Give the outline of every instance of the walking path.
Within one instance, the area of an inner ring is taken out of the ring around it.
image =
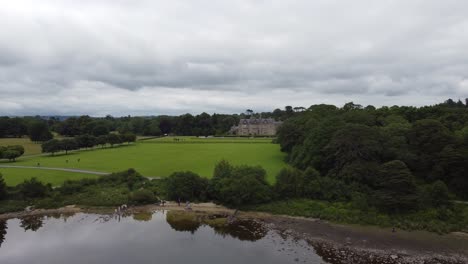
[[[0,168],[14,168],[33,169],[52,170],[70,172],[82,173],[86,174],[103,175],[108,175],[111,173],[107,172],[100,172],[87,170],[77,169],[62,168],[50,167],[29,166],[25,166],[7,165],[0,165]]]
[[[112,173],[108,172],[102,172],[78,169],[65,168],[51,167],[28,166],[7,165],[0,165],[0,168],[12,168],[27,169],[31,169],[52,170],[69,172],[73,172],[86,174],[101,175],[108,175]],[[151,180],[158,180],[162,179],[162,177],[154,176],[143,176]]]

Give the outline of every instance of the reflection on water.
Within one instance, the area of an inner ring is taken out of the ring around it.
[[[306,242],[283,238],[276,233],[265,228],[261,223],[243,220],[230,223],[222,216],[209,217],[193,213],[184,214],[169,212],[144,213],[132,215],[123,215],[120,219],[112,216],[92,214],[58,215],[39,217],[30,217],[0,221],[0,241],[4,241],[0,248],[0,264],[36,263],[43,264],[68,263],[72,264],[93,263],[198,263],[221,263],[225,264],[244,263],[266,263],[270,264],[297,263],[324,263],[321,259]]]
[[[267,229],[263,225],[259,223],[254,221],[242,220],[238,220],[228,225],[217,226],[213,227],[216,233],[224,236],[228,235],[232,237],[236,238],[242,241],[255,241],[264,238],[267,234]]]
[[[28,216],[20,219],[20,226],[25,230],[23,231],[33,230],[31,231],[36,231],[43,226],[43,216]]]
[[[3,242],[4,242],[6,233],[7,233],[6,228],[7,230],[7,222],[4,220],[0,220],[0,249]]]
[[[212,227],[216,234],[223,236],[223,237],[228,236],[244,241],[255,241],[261,239],[267,235],[267,229],[262,224],[252,220],[236,220],[228,224],[227,217],[222,215],[213,215],[199,214],[181,211],[169,211],[166,215],[166,220],[174,231],[189,232],[193,234],[202,226],[208,226]]]
[[[137,221],[141,221],[146,222],[152,220],[152,213],[146,212],[139,212],[141,213],[137,213],[133,214],[133,219]]]
[[[173,230],[181,232],[189,232],[193,234],[194,234],[197,229],[201,226],[201,222],[200,221],[195,214],[188,213],[175,211],[169,211],[166,216],[166,220],[167,222]]]

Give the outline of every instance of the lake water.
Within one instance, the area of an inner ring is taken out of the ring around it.
[[[0,221],[0,264],[45,264],[66,263],[70,264],[97,263],[103,264],[134,263],[170,263],[174,264],[213,263],[233,264],[238,263],[274,264],[301,263],[325,263],[306,242],[283,237],[274,231],[270,231],[257,222],[244,221],[228,226],[202,224],[198,222],[172,219],[168,217],[168,212],[160,211],[159,212],[116,217],[94,214],[82,214],[33,217]]]

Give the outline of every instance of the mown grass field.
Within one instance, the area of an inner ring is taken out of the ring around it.
[[[216,163],[224,159],[235,165],[261,165],[266,171],[269,182],[273,182],[276,175],[283,167],[287,166],[284,162],[285,153],[280,152],[279,145],[271,143],[271,139],[203,139],[189,138],[185,141],[174,142],[172,138],[165,138],[140,141],[134,144],[111,148],[89,150],[74,152],[67,155],[62,154],[54,156],[42,156],[20,159],[16,162],[7,164],[14,165],[36,166],[39,162],[41,167],[73,168],[105,172],[114,172],[132,168],[149,177],[166,177],[176,171],[184,171],[189,170],[205,177],[211,177]],[[13,175],[21,175],[24,179],[36,175],[35,170],[9,169],[9,171],[2,172],[5,178],[9,178],[8,173],[14,171]],[[61,174],[71,176],[66,172],[53,172],[57,178]],[[8,183],[16,180],[8,179]],[[258,143],[254,140],[263,140]]]
[[[2,174],[5,181],[8,186],[14,186],[21,183],[25,180],[30,178],[35,177],[41,181],[46,183],[50,183],[54,186],[58,186],[62,184],[65,180],[75,180],[85,178],[94,178],[99,177],[96,175],[88,174],[72,172],[68,172],[48,170],[28,169],[6,168],[0,168],[0,173]]]
[[[41,152],[41,144],[36,143],[32,142],[29,138],[24,137],[22,138],[0,138],[0,146],[17,145],[21,145],[25,148],[25,152],[24,155],[33,155],[40,154]]]

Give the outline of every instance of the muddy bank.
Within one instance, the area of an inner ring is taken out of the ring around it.
[[[239,220],[250,219],[260,223],[267,229],[277,232],[283,236],[307,241],[323,259],[330,263],[336,264],[347,263],[367,263],[371,264],[392,263],[468,263],[468,235],[463,233],[457,233],[441,235],[425,232],[410,232],[398,230],[394,232],[390,229],[386,229],[375,227],[368,227],[332,224],[322,220],[296,217],[278,216],[256,212],[239,212],[235,218]],[[180,219],[180,216],[171,220],[173,225],[177,228],[196,228],[195,226],[191,227],[186,222],[195,219],[203,224],[215,225],[219,232],[230,232],[213,219],[217,218],[229,218],[235,211],[210,203],[203,203],[199,204],[192,204],[192,211],[186,212],[192,217]],[[53,214],[82,213],[114,214],[114,208],[79,208],[72,205],[64,208],[49,210],[36,210],[5,214],[0,215],[0,220],[4,219]],[[150,213],[158,210],[185,211],[184,207],[173,203],[169,203],[164,207],[153,205],[130,207],[124,214]]]
[[[338,225],[315,219],[296,218],[284,216],[266,216],[262,218],[265,223],[285,236],[290,236],[308,241],[315,248],[316,252],[326,260],[333,264],[346,263],[449,263],[468,263],[468,235],[458,233],[443,235],[439,235],[427,232],[416,231],[412,232],[397,230],[394,234],[391,229],[385,229],[374,227],[367,227],[347,225]]]

